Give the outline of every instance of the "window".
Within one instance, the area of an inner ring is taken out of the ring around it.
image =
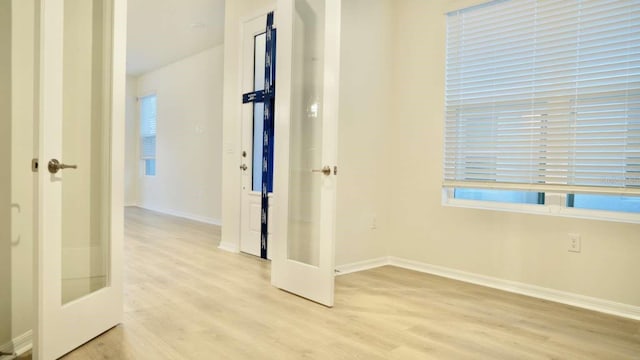
[[[571,1],[501,0],[449,13],[447,25],[446,103],[445,126],[444,189],[454,189],[453,198],[532,204],[538,193],[565,197],[567,208],[637,212],[640,192],[640,30],[640,9],[634,1]]]
[[[615,195],[602,195],[580,194],[570,194],[567,198],[567,207],[575,208],[610,211],[616,211],[640,213],[640,197],[636,197]]]
[[[151,95],[140,98],[140,136],[141,140],[140,149],[141,160],[143,161],[143,173],[148,176],[156,176],[156,134],[157,102],[156,95]]]
[[[454,197],[457,199],[476,200],[485,201],[509,203],[538,204],[544,204],[544,193],[521,191],[497,190],[459,188],[454,189]]]

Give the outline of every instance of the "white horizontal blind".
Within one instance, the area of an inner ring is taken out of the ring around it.
[[[156,108],[157,106],[155,94],[140,98],[140,125],[141,147],[140,155],[142,159],[154,159],[156,155]]]
[[[508,188],[602,192],[607,193],[640,193],[640,0],[558,0],[554,1],[513,0],[493,2],[448,14],[447,33],[446,96],[444,186]]]

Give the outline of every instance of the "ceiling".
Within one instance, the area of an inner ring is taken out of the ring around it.
[[[128,0],[127,68],[127,74],[136,76],[164,66],[212,47],[223,43],[224,33],[224,0]]]

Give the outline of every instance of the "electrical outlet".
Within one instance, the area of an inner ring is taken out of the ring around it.
[[[580,234],[574,233],[569,233],[568,236],[568,250],[569,252],[573,252],[580,253],[581,251],[581,238]]]
[[[373,230],[377,229],[377,218],[374,214],[371,218],[370,227],[371,230]]]

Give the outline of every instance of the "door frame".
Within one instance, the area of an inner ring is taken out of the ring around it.
[[[39,163],[36,200],[38,207],[34,227],[35,240],[34,245],[34,324],[33,359],[47,360],[61,356],[121,322],[123,314],[122,264],[124,187],[123,188],[126,48],[126,0],[112,0],[111,17],[111,59],[112,71],[110,78],[110,104],[111,129],[110,142],[110,229],[108,283],[106,287],[87,296],[64,305],[61,304],[61,260],[60,209],[61,195],[59,191],[51,191],[52,176],[48,172],[45,165],[51,157],[60,159],[62,142],[60,138],[62,119],[62,64],[63,22],[64,16],[62,0],[41,0],[36,3],[36,69],[37,125],[36,134]]]

